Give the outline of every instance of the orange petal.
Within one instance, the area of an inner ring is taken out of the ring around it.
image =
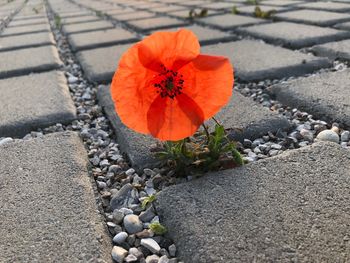
[[[118,68],[114,75],[111,86],[111,95],[115,105],[115,108],[122,122],[128,127],[140,133],[148,133],[147,120],[147,113],[150,106],[157,96],[156,89],[153,87],[152,80],[156,73],[144,67],[140,62],[138,55],[138,43],[130,48],[122,57],[120,60]]]
[[[190,97],[185,94],[181,94],[172,99],[167,97],[163,98],[159,96],[155,99],[150,108],[147,115],[148,121],[148,127],[151,135],[161,140],[177,141],[192,135],[196,132],[204,120],[203,111]]]
[[[214,116],[220,109],[222,107],[227,104],[232,94],[234,79],[232,66],[229,60],[225,57],[204,55],[200,55],[190,63],[181,68],[179,71],[184,77],[184,85],[183,92],[193,99],[198,106],[203,110],[205,120],[206,120]]]
[[[142,64],[146,67],[159,72],[159,65],[162,64],[166,67],[174,70],[178,69],[198,56],[200,51],[200,46],[197,37],[190,31],[185,29],[181,29],[176,32],[157,32],[147,37],[140,42],[139,51],[139,56]]]

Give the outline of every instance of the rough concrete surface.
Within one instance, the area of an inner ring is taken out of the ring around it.
[[[311,48],[312,52],[319,56],[323,56],[327,57],[331,59],[338,59],[350,61],[350,40],[343,40],[341,41],[333,42],[315,46]]]
[[[1,191],[0,208],[0,252],[0,262],[6,263],[21,262],[111,262],[110,257],[111,246],[109,237],[103,225],[102,219],[98,212],[95,198],[87,170],[86,150],[76,133],[68,132],[66,133],[58,133],[26,141],[19,141],[0,146],[0,187]]]
[[[350,127],[350,75],[350,70],[349,69],[339,72],[332,72],[319,74],[305,78],[300,78],[272,86],[269,90],[277,100],[285,105],[297,108],[301,110],[306,111],[318,118],[332,122],[340,123]]]
[[[0,132],[0,137],[7,136],[23,136],[33,130],[58,123],[69,123],[76,118],[76,110],[70,95],[66,80],[62,72],[52,71],[47,73],[33,74],[26,76],[4,79],[0,80]]]
[[[190,182],[170,187],[162,191],[157,198],[156,207],[162,221],[169,230],[169,234],[174,240],[179,252],[179,258],[186,262],[196,263],[239,262],[348,262],[350,253],[349,239],[350,233],[350,197],[349,193],[350,177],[350,151],[336,144],[322,142],[297,150],[290,151],[278,156],[246,165],[240,168],[218,172]]]

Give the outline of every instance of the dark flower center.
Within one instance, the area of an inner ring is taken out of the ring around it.
[[[157,93],[159,93],[162,98],[167,97],[173,99],[178,95],[182,93],[183,85],[184,81],[183,79],[183,75],[179,74],[175,71],[168,69],[162,64],[161,67],[161,71],[157,76],[155,82],[154,87],[157,88]]]

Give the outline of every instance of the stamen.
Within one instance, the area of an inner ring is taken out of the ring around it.
[[[178,95],[182,93],[181,91],[183,88],[184,81],[183,79],[183,75],[179,74],[175,71],[168,69],[162,64],[161,67],[161,73],[158,74],[155,78],[155,82],[154,87],[158,89],[156,93],[159,93],[162,98],[167,97],[173,99]]]

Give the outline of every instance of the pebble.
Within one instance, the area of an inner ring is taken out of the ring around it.
[[[156,216],[155,213],[153,206],[151,206],[145,211],[140,213],[139,217],[142,222],[149,222]]]
[[[175,244],[173,244],[169,246],[168,249],[169,253],[171,257],[175,257],[176,255],[176,248]]]
[[[317,135],[316,139],[323,141],[327,141],[337,143],[339,143],[339,136],[335,131],[331,130],[323,130]]]
[[[114,195],[110,201],[110,205],[113,210],[118,209],[125,207],[129,207],[132,203],[133,204],[139,203],[138,196],[138,192],[131,184],[127,183]]]
[[[113,241],[114,243],[118,244],[122,244],[127,239],[128,235],[126,232],[122,232],[118,233],[118,234],[114,236]]]
[[[68,83],[70,84],[74,84],[78,82],[80,80],[78,78],[74,76],[70,76],[68,79]]]
[[[2,138],[4,139],[0,140],[0,145],[3,145],[11,142],[14,140],[10,137],[6,137],[8,138]]]
[[[143,257],[143,253],[135,247],[133,247],[129,249],[129,254],[135,255],[134,256],[138,259],[139,259]]]
[[[130,254],[123,260],[128,263],[130,262],[134,262],[138,261],[138,258],[135,256],[131,254]]]
[[[154,239],[150,238],[145,238],[141,239],[141,245],[148,249],[149,250],[153,253],[159,253],[160,249],[161,249],[159,245]]]
[[[120,224],[123,220],[125,213],[124,215],[123,211],[117,210],[118,209],[114,210],[112,216],[113,216],[113,220],[116,224]]]
[[[146,263],[158,263],[159,261],[159,257],[156,255],[149,255],[151,256],[147,256],[146,261]]]
[[[169,263],[169,259],[166,255],[162,255],[164,256],[160,257],[158,263]]]
[[[131,168],[129,169],[124,173],[128,176],[130,176],[134,174],[135,173],[135,169]]]
[[[133,215],[133,214],[131,215],[126,215],[123,220],[123,223],[126,230],[129,234],[134,234],[142,231],[143,229],[143,225],[141,221],[137,215]]]
[[[350,131],[346,131],[348,130],[344,131],[341,133],[341,141],[344,142],[348,142],[350,139]]]
[[[124,208],[122,208],[118,210],[124,214],[124,215],[128,215],[133,214],[133,210],[128,208],[122,207]]]
[[[123,248],[118,246],[114,246],[112,250],[112,257],[115,261],[119,263],[123,263],[124,260],[128,253],[128,251]]]
[[[313,142],[314,136],[313,138],[313,133],[309,130],[305,129],[301,129],[300,131],[300,135],[306,140],[311,141],[309,142]]]

